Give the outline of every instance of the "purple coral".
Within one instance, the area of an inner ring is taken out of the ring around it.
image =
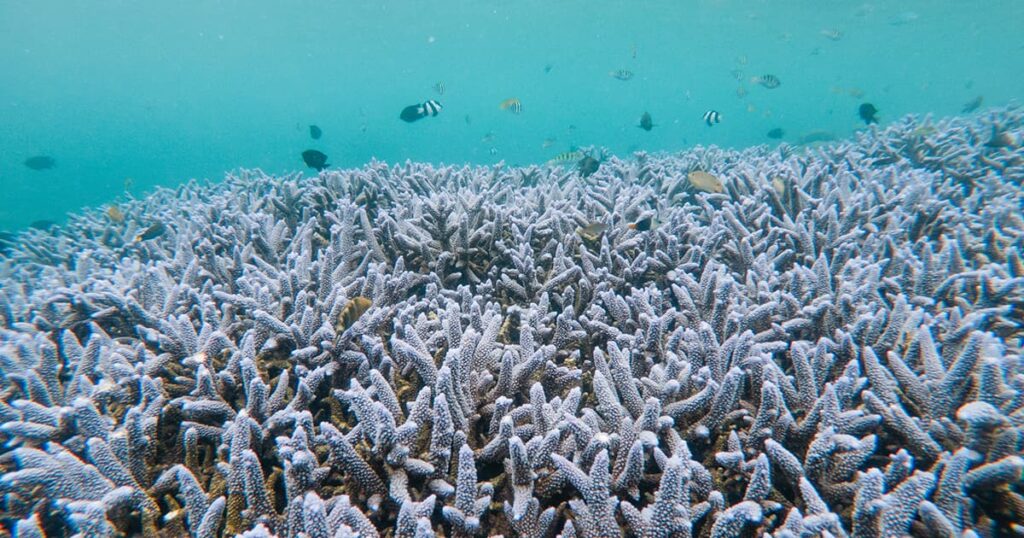
[[[587,179],[564,169],[370,164],[361,169],[279,178],[248,171],[213,185],[189,184],[126,204],[123,229],[88,211],[57,231],[35,232],[0,260],[0,423],[4,530],[30,536],[58,528],[89,535],[124,533],[207,536],[552,536],[732,536],[737,534],[875,536],[976,533],[987,537],[1024,520],[1024,361],[1021,356],[1024,302],[1024,148],[985,146],[991,128],[1020,130],[1024,116],[1017,108],[967,119],[905,120],[847,142],[806,152],[696,148],[680,154],[610,158]],[[692,193],[685,176],[698,168],[724,180],[723,193]],[[151,220],[166,223],[167,233],[148,242],[132,242],[136,230]],[[344,314],[356,300],[371,305],[354,320]],[[633,230],[627,224],[653,214],[655,227]]]

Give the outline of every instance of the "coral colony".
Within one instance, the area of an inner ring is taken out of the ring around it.
[[[26,231],[0,268],[0,347],[3,525],[18,536],[470,537],[794,537],[997,536],[1024,530],[1024,361],[1022,357],[1024,278],[1023,112],[1008,108],[969,119],[904,121],[836,145],[805,150],[696,148],[680,154],[608,158],[586,179],[572,167],[438,167],[414,163],[278,178],[250,171],[211,185],[189,184],[123,205],[124,223],[113,223],[99,210],[75,216],[62,228]],[[686,181],[695,170],[720,178],[724,192],[704,192]],[[153,239],[133,240],[156,221],[167,227]],[[651,216],[649,230],[627,226]]]

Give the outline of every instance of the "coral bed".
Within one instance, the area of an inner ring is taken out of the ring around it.
[[[586,179],[573,169],[369,164],[362,169],[278,178],[249,171],[212,185],[189,184],[122,205],[123,224],[92,211],[51,232],[29,230],[0,266],[0,431],[6,443],[1,456],[4,528],[21,536],[396,536],[775,536],[997,536],[1024,521],[1024,363],[1021,352],[1024,270],[1022,113],[1008,108],[967,119],[904,121],[839,144],[810,150],[697,148],[681,154],[610,158]],[[700,192],[685,179],[697,169],[721,178],[725,192]],[[163,236],[136,242],[131,238],[156,221],[167,225]],[[651,230],[627,226],[651,215]]]

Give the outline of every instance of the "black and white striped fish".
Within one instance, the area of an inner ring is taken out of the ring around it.
[[[404,121],[411,123],[428,116],[436,117],[443,108],[438,101],[431,99],[421,104],[411,105],[404,108],[399,117]]]
[[[754,84],[758,84],[766,88],[771,89],[777,88],[781,85],[781,81],[775,75],[769,74],[765,74],[760,76],[755,76],[750,79],[750,82]]]
[[[714,123],[720,123],[721,117],[720,113],[714,110],[709,110],[703,114],[703,119],[710,128]]]

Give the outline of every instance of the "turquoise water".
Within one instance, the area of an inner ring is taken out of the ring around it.
[[[174,185],[192,178],[220,180],[226,171],[244,167],[279,173],[305,168],[298,154],[311,147],[327,153],[334,167],[358,166],[369,160],[527,164],[543,162],[575,146],[599,145],[620,154],[635,150],[672,151],[700,144],[740,147],[773,142],[764,133],[780,126],[791,143],[816,130],[843,138],[864,127],[855,112],[862,101],[877,105],[883,125],[906,114],[953,115],[976,96],[984,96],[983,107],[1004,105],[1024,95],[1024,3],[1010,0],[982,2],[688,2],[278,2],[254,1],[114,2],[1,0],[0,5],[0,229],[18,228],[40,219],[60,221],[66,212],[103,204],[124,194],[126,177],[136,197],[157,185]],[[408,125],[397,118],[402,107],[432,98],[445,105],[441,115]],[[36,172],[22,163],[39,153],[54,157],[56,167]],[[783,84],[775,90],[749,83],[749,77],[773,73]],[[513,96],[523,103],[522,115],[499,110],[498,103]],[[722,113],[723,122],[709,129],[700,118],[710,108]],[[642,112],[651,112],[656,126],[650,133],[635,127]],[[636,74],[626,82],[608,76],[619,68]],[[310,140],[308,124],[320,125],[324,138]],[[442,96],[431,88],[439,81],[447,88]],[[838,41],[823,34],[840,31]]]

